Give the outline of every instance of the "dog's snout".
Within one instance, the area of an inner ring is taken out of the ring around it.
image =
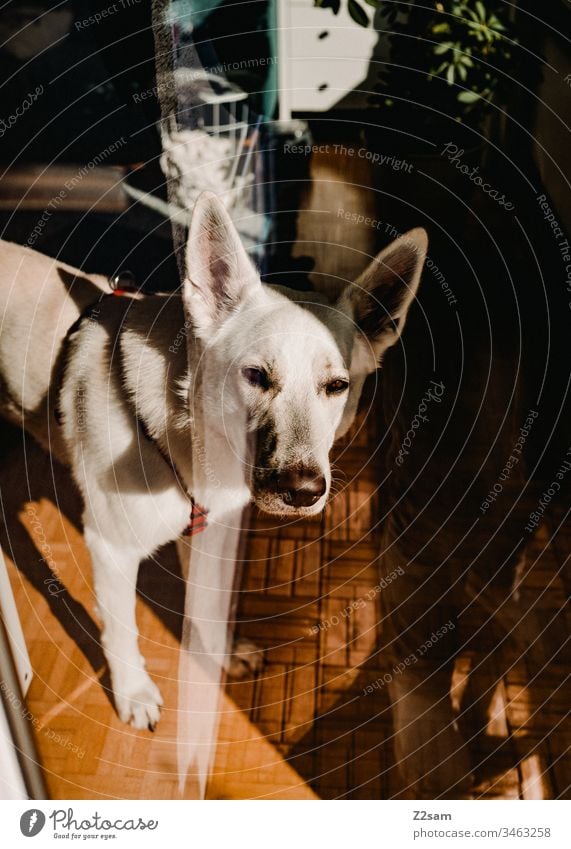
[[[318,472],[303,468],[301,469],[287,469],[279,474],[277,482],[277,490],[284,503],[296,507],[305,507],[312,506],[322,497],[326,490],[326,478]]]

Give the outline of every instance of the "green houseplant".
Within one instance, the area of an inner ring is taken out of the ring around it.
[[[358,25],[369,26],[370,22],[364,8],[366,4],[379,10],[374,21],[385,44],[386,61],[379,62],[378,80],[371,103],[385,110],[385,118],[403,129],[411,129],[425,137],[442,138],[443,126],[452,119],[481,131],[492,110],[492,104],[501,104],[515,73],[513,45],[517,43],[513,26],[505,14],[505,5],[495,0],[421,0],[417,3],[379,0],[314,0],[316,6],[331,9],[337,15],[342,2],[347,4],[349,14]]]

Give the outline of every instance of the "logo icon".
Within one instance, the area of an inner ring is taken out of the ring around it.
[[[28,837],[32,837],[38,835],[44,827],[46,819],[44,813],[37,809],[31,809],[22,814],[20,821],[20,828],[23,835]]]

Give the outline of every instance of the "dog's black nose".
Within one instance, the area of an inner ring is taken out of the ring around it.
[[[277,489],[280,496],[286,504],[296,507],[307,507],[313,505],[322,497],[326,490],[326,482],[324,476],[311,470],[303,469],[288,469],[279,474],[277,485]]]

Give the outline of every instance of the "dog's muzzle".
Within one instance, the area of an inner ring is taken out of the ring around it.
[[[326,478],[316,462],[305,462],[299,458],[292,458],[280,468],[277,462],[277,436],[273,424],[269,422],[257,430],[256,457],[251,484],[254,499],[259,507],[266,512],[277,515],[311,515],[320,509],[318,502],[326,495],[328,486]]]

